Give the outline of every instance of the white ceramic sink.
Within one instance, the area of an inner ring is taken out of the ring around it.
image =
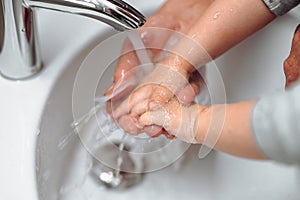
[[[42,53],[45,67],[41,73],[32,79],[24,81],[10,81],[0,78],[0,157],[2,161],[0,168],[0,199],[10,200],[25,199],[31,200],[82,199],[158,199],[203,199],[207,200],[264,199],[280,200],[285,199],[295,200],[300,198],[300,169],[294,166],[287,166],[268,161],[255,161],[238,158],[214,151],[201,160],[197,157],[199,146],[192,146],[186,153],[179,168],[172,166],[150,173],[146,174],[143,181],[136,186],[127,190],[119,191],[102,189],[86,175],[86,164],[90,158],[77,137],[72,137],[62,149],[61,143],[64,137],[71,132],[70,124],[73,120],[73,114],[72,106],[79,106],[78,112],[84,114],[90,107],[90,91],[84,90],[90,86],[88,81],[94,73],[81,74],[82,80],[86,80],[86,86],[76,88],[76,94],[82,98],[73,98],[74,82],[80,65],[89,52],[101,41],[116,33],[109,27],[99,22],[73,15],[41,10],[38,15],[38,27],[40,36]],[[284,80],[282,64],[290,49],[290,43],[294,29],[300,20],[300,8],[277,20],[215,61],[220,71],[224,80],[228,103],[255,97],[284,88]],[[132,4],[146,14],[153,12],[163,1],[150,1],[144,2],[131,0]],[[105,58],[104,52],[112,50],[119,50],[121,43],[114,43],[109,48],[97,49],[99,60],[94,60],[90,64],[99,66],[99,70],[103,70],[100,65]],[[208,71],[208,79],[213,82],[214,78]],[[111,79],[107,76],[107,87]]]

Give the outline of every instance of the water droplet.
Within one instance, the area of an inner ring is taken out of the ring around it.
[[[219,17],[220,13],[221,12],[216,12],[213,17],[213,19],[217,19]]]

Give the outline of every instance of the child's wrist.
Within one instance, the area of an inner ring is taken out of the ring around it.
[[[192,110],[190,111],[193,116],[194,114],[195,119],[196,119],[194,123],[195,138],[197,143],[202,144],[203,144],[206,138],[211,122],[211,106],[205,106],[197,104],[196,104],[191,107]]]

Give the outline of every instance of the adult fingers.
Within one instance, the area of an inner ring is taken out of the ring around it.
[[[139,65],[139,61],[133,47],[131,43],[128,39],[125,39],[124,44],[122,50],[123,53],[121,55],[118,61],[116,71],[115,69],[113,85],[105,92],[105,95],[109,95],[110,94],[120,86],[121,86],[120,81],[124,76],[128,72],[136,66]],[[124,85],[124,83],[126,80],[126,79],[122,81]],[[126,77],[127,79],[131,77]]]
[[[198,95],[202,88],[204,88],[205,84],[205,78],[202,76],[205,76],[206,71],[204,67],[200,68],[200,71],[196,70],[195,71],[191,73],[189,80],[189,84],[178,93],[178,99],[181,103],[185,105],[189,105],[194,101],[196,96]]]

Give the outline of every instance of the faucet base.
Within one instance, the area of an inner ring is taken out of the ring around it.
[[[3,12],[4,19],[3,36],[0,40],[0,74],[4,77],[14,80],[20,80],[29,78],[38,73],[42,67],[41,57],[39,49],[38,40],[35,25],[36,19],[35,8],[43,8],[80,15],[95,19],[110,25],[116,29],[119,30],[135,29],[143,25],[146,20],[144,16],[130,5],[120,0],[97,0],[93,1],[79,0],[70,0],[66,1],[62,0],[58,1],[42,0],[1,0],[0,8]]]
[[[35,15],[34,11],[30,8],[25,6],[20,0],[2,0],[1,7],[0,9],[3,10],[4,20],[4,37],[2,50],[0,56],[0,72],[2,76],[8,79],[15,80],[20,80],[25,79],[31,77],[41,70],[42,65],[38,42],[35,25]]]

